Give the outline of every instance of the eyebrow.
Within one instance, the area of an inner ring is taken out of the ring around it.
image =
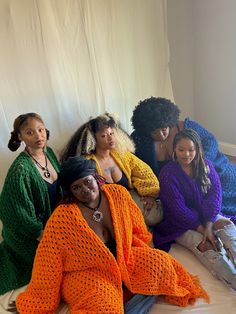
[[[186,149],[186,147],[182,146],[178,144],[177,143],[178,148]],[[192,146],[187,148],[187,149],[191,149],[191,148],[195,149],[195,145]]]

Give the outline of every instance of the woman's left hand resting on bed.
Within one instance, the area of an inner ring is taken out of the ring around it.
[[[213,229],[213,223],[211,222],[207,222],[205,227],[201,225],[197,228],[197,231],[201,233],[203,235],[203,239],[201,243],[201,246],[209,246],[209,244],[212,246],[215,251],[219,251],[220,249],[220,244],[219,244],[217,239],[214,234]]]
[[[144,210],[149,211],[151,210],[155,203],[156,202],[154,197],[144,196],[143,196],[139,199],[143,202],[144,208]]]

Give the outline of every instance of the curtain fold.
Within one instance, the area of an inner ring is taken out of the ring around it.
[[[91,116],[95,116],[106,111],[118,114],[123,126],[129,133],[132,129],[130,119],[133,110],[139,100],[155,95],[173,99],[169,70],[169,55],[166,19],[166,0],[8,0],[0,0],[0,123],[1,127],[0,142],[1,163],[0,168],[0,190],[10,163],[18,153],[11,153],[7,148],[14,119],[20,114],[28,112],[35,112],[40,113],[51,132],[50,146],[59,151],[72,133]]]

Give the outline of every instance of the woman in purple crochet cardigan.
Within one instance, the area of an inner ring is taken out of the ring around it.
[[[154,234],[154,243],[156,247],[168,250],[174,241],[184,246],[192,251],[209,270],[221,280],[236,291],[236,227],[232,222],[221,213],[222,195],[220,180],[212,164],[209,160],[203,158],[203,152],[200,139],[197,133],[191,129],[185,129],[176,134],[173,144],[173,160],[163,167],[159,177],[160,185],[160,198],[162,202],[164,214],[164,218],[162,222],[155,227]]]

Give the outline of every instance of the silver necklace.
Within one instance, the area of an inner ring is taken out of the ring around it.
[[[100,210],[99,212],[99,206],[100,208],[102,198],[101,191],[99,191],[99,198],[98,205],[95,207],[94,208],[89,206],[86,204],[82,202],[81,202],[85,207],[94,211],[93,215],[92,217],[94,221],[99,223],[102,222],[103,218],[103,214]]]

